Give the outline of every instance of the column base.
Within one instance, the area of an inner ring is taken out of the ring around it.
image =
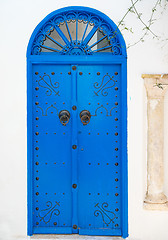
[[[144,200],[144,205],[143,206],[145,210],[158,210],[163,211],[167,210],[168,212],[168,202],[160,204],[161,203],[156,204],[158,203],[146,203]]]

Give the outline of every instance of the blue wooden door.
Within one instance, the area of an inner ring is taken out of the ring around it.
[[[121,214],[120,165],[120,70],[120,65],[33,65],[33,86],[34,110],[33,114],[34,146],[34,177],[33,221],[35,233],[71,233],[103,235],[121,235],[121,221],[120,216]],[[68,111],[70,115],[69,120],[66,124],[60,121],[60,113],[64,110]],[[90,114],[86,123],[81,117],[81,113],[86,109]]]
[[[77,83],[78,120],[78,157],[77,161],[78,165],[78,209],[79,233],[84,234],[121,235],[121,199],[120,158],[121,143],[120,142],[120,125],[121,119],[120,112],[121,108],[120,89],[121,91],[120,80],[121,74],[119,65],[93,65],[89,66],[84,65],[78,66]],[[90,121],[87,125],[83,125],[80,119],[79,115],[82,110],[88,110],[91,115]]]
[[[27,53],[28,93],[28,235],[40,233],[66,234],[106,235],[128,237],[127,194],[127,98],[126,63],[126,49],[124,40],[116,25],[104,14],[96,10],[83,7],[68,7],[56,11],[48,15],[35,29],[30,40]]]
[[[33,224],[35,228],[34,233],[57,233],[55,232],[64,233],[71,233],[72,205],[72,194],[71,181],[72,176],[71,155],[72,127],[72,123],[71,118],[66,126],[61,124],[58,116],[60,111],[64,109],[70,112],[71,110],[71,84],[70,65],[34,65],[32,73],[33,75],[33,128],[33,153],[33,192]]]

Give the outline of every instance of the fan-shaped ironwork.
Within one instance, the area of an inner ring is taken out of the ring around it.
[[[112,29],[111,25],[99,16],[86,11],[77,11],[75,10],[70,12],[68,11],[61,14],[55,16],[48,20],[41,28],[37,34],[32,45],[31,54],[35,55],[52,53],[64,55],[90,55],[104,52],[109,53],[115,55],[122,55],[122,47],[120,43],[118,38],[118,34],[120,34],[117,29]]]

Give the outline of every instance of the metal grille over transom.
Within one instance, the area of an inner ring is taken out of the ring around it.
[[[51,53],[67,55],[90,55],[102,52],[106,53],[110,53],[114,55],[121,55],[124,49],[118,39],[118,31],[117,27],[113,28],[109,25],[110,24],[99,16],[89,12],[86,10],[82,10],[80,11],[76,11],[70,12],[68,11],[53,17],[47,22],[44,24],[38,33],[34,41],[32,49],[32,54],[42,54]]]
[[[115,25],[111,25],[110,20],[94,9],[74,7],[74,12],[71,7],[59,10],[55,14],[49,15],[45,23],[43,21],[35,32],[35,36],[31,38],[28,50],[28,158],[28,234],[39,233],[66,234],[107,235],[127,237],[127,162],[126,139],[126,58],[121,48],[122,38],[114,35]],[[99,62],[92,55],[101,51]],[[53,53],[60,54],[59,58],[53,58]]]

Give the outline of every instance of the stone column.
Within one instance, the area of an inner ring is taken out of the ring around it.
[[[147,144],[147,189],[146,196],[144,202],[144,206],[146,209],[157,210],[168,210],[167,198],[164,193],[163,189],[164,185],[164,164],[163,160],[164,148],[164,99],[165,93],[168,87],[168,74],[163,75],[155,74],[145,74],[141,76],[144,80],[145,87],[147,92],[147,116],[148,128],[147,139],[148,137]]]

